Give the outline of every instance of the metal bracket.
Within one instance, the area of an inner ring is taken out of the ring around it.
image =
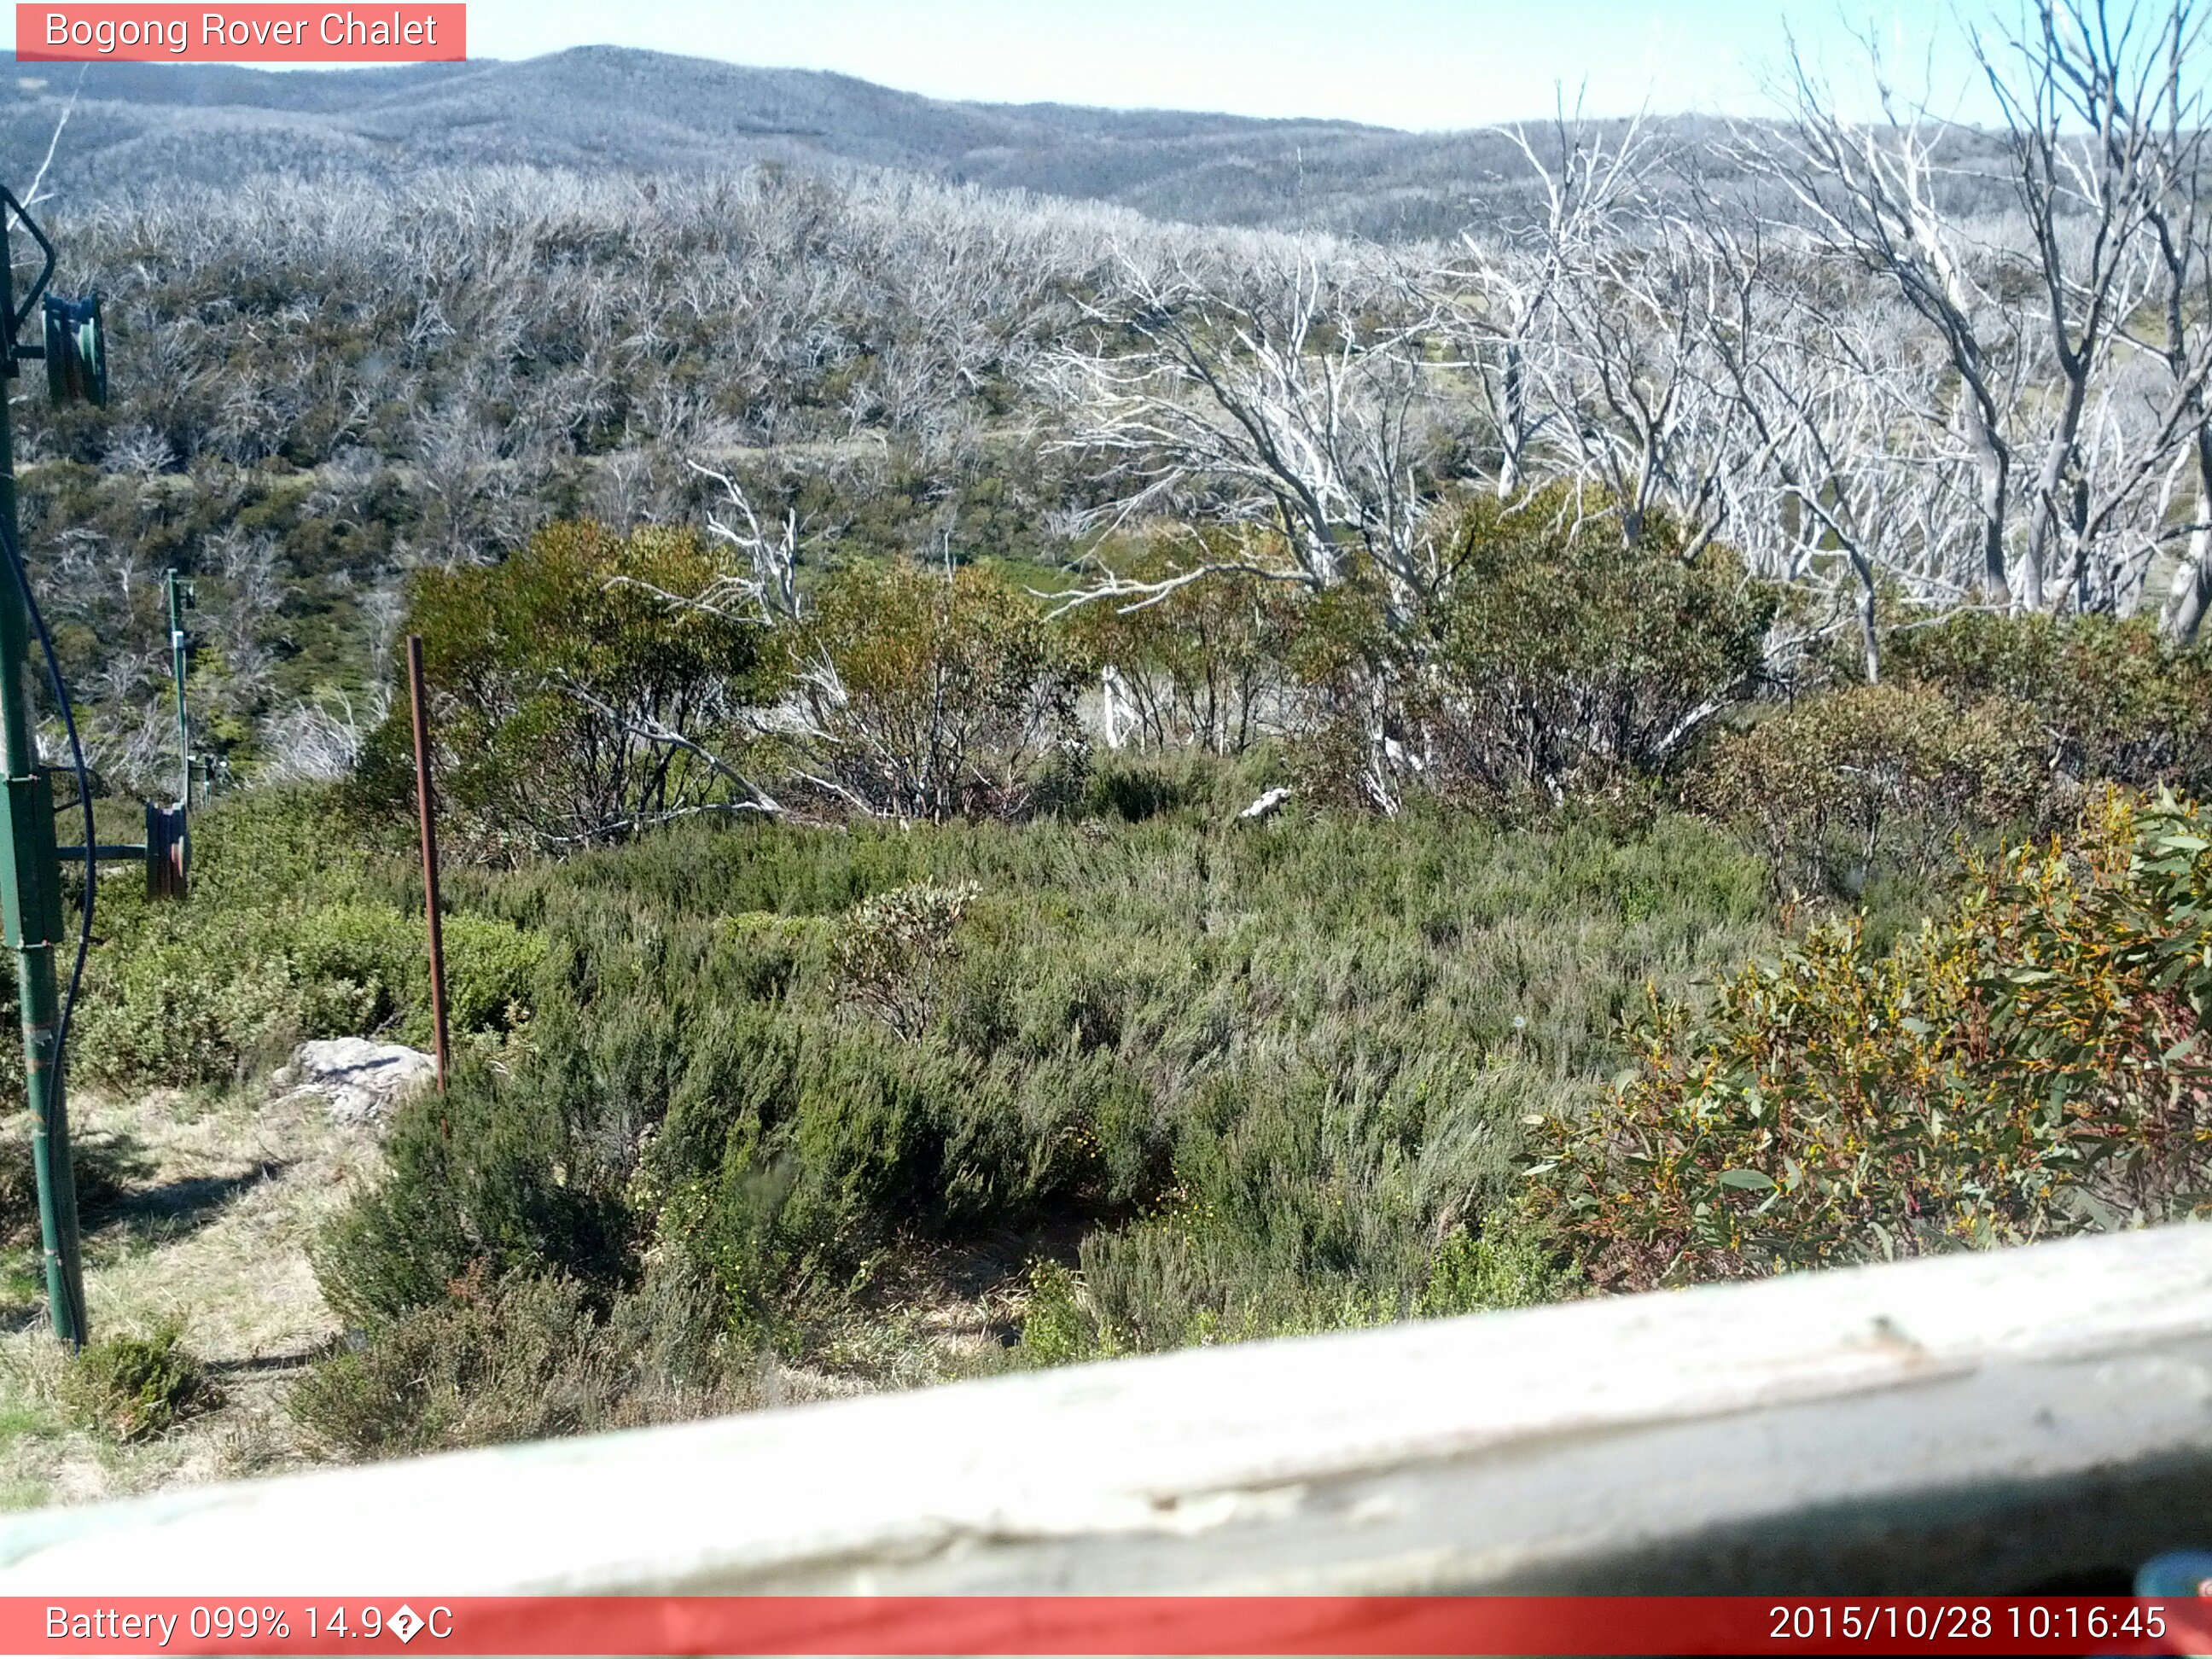
[[[97,843],[93,850],[93,856],[96,861],[118,862],[134,862],[144,860],[149,848],[143,844]],[[63,846],[57,848],[58,858],[66,862],[82,865],[87,850],[80,844]]]
[[[53,946],[62,934],[60,890],[53,874],[58,871],[51,779],[42,768],[29,775],[4,781],[9,833],[0,843],[0,929],[9,947],[17,951]]]
[[[22,302],[9,313],[4,349],[0,349],[0,374],[11,378],[16,374],[16,362],[31,353],[16,343],[24,324],[40,303],[56,268],[56,253],[52,243],[21,200],[3,185],[0,185],[0,210],[15,216],[30,234],[42,252],[43,264]],[[43,358],[43,345],[34,354]]]

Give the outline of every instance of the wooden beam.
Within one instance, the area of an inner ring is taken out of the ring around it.
[[[139,1501],[24,1515],[0,1522],[0,1592],[425,1594],[684,1590],[972,1592],[1577,1590],[2015,1592],[2069,1583],[2109,1586],[2158,1549],[2212,1545],[2212,1228],[2183,1226],[2019,1249],[1109,1363],[645,1431],[167,1493]]]

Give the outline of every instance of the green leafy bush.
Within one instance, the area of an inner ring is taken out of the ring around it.
[[[193,893],[185,902],[148,902],[135,884],[105,883],[99,897],[101,942],[92,955],[75,1024],[73,1073],[117,1088],[222,1083],[310,1038],[388,1031],[418,1044],[428,1042],[428,976],[419,891],[404,854],[384,854],[370,826],[334,811],[329,791],[270,791],[232,798],[195,813]],[[505,919],[461,910],[445,917],[450,1020],[457,1035],[505,1032],[528,1010],[545,946],[542,939]]]
[[[963,815],[1014,817],[1073,798],[1086,751],[1075,730],[1076,665],[1036,601],[987,568],[963,565],[948,576],[904,561],[851,564],[820,585],[810,614],[787,638],[787,665],[805,716],[805,731],[793,740],[802,759],[792,781],[834,810],[939,821]]]
[[[1670,766],[1703,723],[1754,689],[1778,593],[1750,578],[1729,548],[1716,543],[1686,564],[1677,526],[1655,516],[1633,549],[1625,550],[1609,522],[1574,514],[1565,496],[1540,495],[1510,504],[1481,498],[1462,507],[1448,556],[1455,577],[1426,621],[1434,681],[1421,706],[1438,771],[1490,792],[1561,793],[1620,774],[1650,774]]]
[[[979,890],[972,883],[950,888],[922,882],[867,899],[841,919],[834,933],[833,957],[844,990],[902,1037],[917,1038],[934,1019],[944,971],[955,948],[954,931]]]
[[[1035,1364],[1056,1365],[1100,1356],[1102,1344],[1093,1312],[1084,1305],[1079,1279],[1067,1267],[1048,1260],[1032,1263],[1027,1283],[1028,1298],[1018,1346],[1023,1358]]]
[[[1601,514],[1583,514],[1565,493],[1545,490],[1508,503],[1485,497],[1458,502],[1434,527],[1446,576],[1422,604],[1402,614],[1360,582],[1325,596],[1309,609],[1296,657],[1328,712],[1313,747],[1315,776],[1340,797],[1389,805],[1409,786],[1452,798],[1560,804],[1571,796],[1591,797],[1674,767],[1706,722],[1756,690],[1778,592],[1749,577],[1732,550],[1717,543],[1686,563],[1677,527],[1655,514],[1634,548],[1624,550],[1616,527]]]
[[[339,849],[362,829],[331,811],[327,792],[273,790],[232,799],[195,813],[192,894],[184,903],[148,900],[137,883],[105,882],[99,895],[101,945],[92,953],[76,1024],[75,1074],[119,1088],[219,1082],[307,1037],[367,1032],[386,1022],[428,985],[419,939],[394,903],[377,891],[368,854]]]
[[[145,938],[100,975],[75,1028],[82,1044],[78,1076],[119,1086],[228,1081],[248,1058],[268,1055],[301,1029],[299,990],[283,958],[211,957],[198,939]],[[362,1006],[361,988],[350,985],[322,1000],[325,1012],[336,1002]],[[185,935],[198,930],[185,926],[173,931]]]
[[[490,856],[608,840],[702,806],[760,799],[733,769],[747,736],[738,715],[773,690],[759,623],[738,611],[725,568],[694,532],[648,526],[621,538],[588,523],[551,525],[497,564],[418,571],[405,626],[421,635],[440,751],[439,785],[458,848]],[[362,785],[369,799],[392,807],[412,801],[411,732],[407,699],[400,696],[363,757]]]
[[[1095,1156],[1086,1125],[1127,1110],[1127,1087],[1110,1064],[1065,1054],[1044,1057],[1025,1074],[943,1043],[902,1039],[878,1024],[751,1009],[716,1022],[717,1053],[671,1109],[652,1146],[647,1178],[656,1194],[655,1247],[665,1255],[696,1262],[722,1292],[727,1328],[752,1340],[796,1340],[808,1316],[837,1306],[843,1291],[875,1256],[899,1244],[1033,1222],[1051,1202],[1082,1208],[1094,1182]]]
[[[1440,1316],[1536,1305],[1563,1298],[1572,1292],[1577,1275],[1559,1262],[1559,1242],[1530,1231],[1500,1225],[1496,1233],[1455,1231],[1435,1253],[1418,1308],[1425,1316]]]
[[[449,1024],[459,1033],[506,1031],[524,1020],[535,997],[536,979],[548,952],[543,936],[501,919],[463,913],[444,915],[441,931],[446,957]],[[422,961],[423,943],[414,940],[413,960]]]
[[[1897,628],[1886,643],[1885,676],[1935,686],[1963,707],[1997,698],[2027,709],[2049,772],[2085,784],[2102,780],[2148,788],[2166,784],[2189,792],[2212,788],[2212,654],[2199,646],[2179,647],[2161,637],[2152,617],[2064,616],[1964,611],[1933,625]]]
[[[1093,768],[1075,816],[1134,823],[1181,809],[1218,804],[1223,816],[1237,810],[1252,799],[1267,784],[1253,781],[1248,787],[1235,788],[1228,799],[1218,799],[1219,785],[1256,775],[1274,782],[1272,757],[1261,754],[1257,769],[1188,765],[1189,756],[1139,756],[1108,754]]]
[[[1687,782],[1685,793],[1692,805],[1747,831],[1766,854],[1778,886],[1813,893],[1863,890],[1870,872],[1883,866],[1925,872],[1950,866],[1955,842],[1996,828],[2028,823],[2051,809],[2051,783],[2033,709],[1995,696],[1964,708],[1928,686],[1887,684],[1850,687],[1780,708],[1747,729],[1723,734]]]
[[[117,1335],[88,1346],[73,1358],[61,1390],[78,1423],[126,1442],[161,1435],[182,1422],[220,1406],[223,1395],[200,1361],[182,1346],[181,1328],[169,1322],[145,1336]]]
[[[1595,1283],[1621,1289],[1854,1261],[2192,1215],[2203,1207],[2212,1172],[2212,1066],[2203,1025],[2212,1000],[2212,847],[2198,807],[2106,794],[2092,802],[2070,843],[2021,847],[1970,864],[1965,890],[1950,909],[1885,956],[1864,949],[1856,920],[1817,927],[1771,965],[1753,965],[1723,982],[1709,1015],[1656,998],[1638,1035],[1638,1066],[1600,1109],[1543,1119],[1531,1204],[1578,1251]]]
[[[1258,739],[1269,721],[1281,722],[1293,687],[1289,665],[1304,618],[1297,591],[1284,582],[1226,571],[1175,586],[1154,599],[1136,592],[1126,598],[1091,601],[1071,612],[1064,626],[1088,663],[1113,676],[1116,738],[1145,748],[1198,747],[1219,755],[1239,752]],[[1203,562],[1254,562],[1228,532],[1213,529],[1173,540],[1162,537],[1130,555],[1109,559],[1115,575],[1132,583],[1166,583]]]

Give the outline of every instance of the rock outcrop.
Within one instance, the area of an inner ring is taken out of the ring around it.
[[[357,1036],[311,1041],[300,1047],[290,1063],[276,1073],[273,1081],[289,1096],[319,1094],[325,1097],[331,1117],[341,1123],[368,1124],[382,1121],[404,1095],[435,1077],[434,1057],[402,1044],[378,1042]]]

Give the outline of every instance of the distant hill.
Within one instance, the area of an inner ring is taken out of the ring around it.
[[[895,166],[957,180],[1119,203],[1159,217],[1344,231],[1382,237],[1449,234],[1520,192],[1527,172],[1510,143],[1492,132],[1421,135],[1339,121],[1259,119],[1209,113],[946,102],[832,73],[756,68],[616,47],[584,47],[529,60],[288,73],[197,64],[0,66],[0,169],[19,186],[38,167],[62,102],[82,73],[82,92],[52,175],[65,197],[85,198],[173,179],[216,182],[273,171],[311,177],[364,171],[399,174],[427,166],[506,163],[666,174],[713,172],[763,159]]]

